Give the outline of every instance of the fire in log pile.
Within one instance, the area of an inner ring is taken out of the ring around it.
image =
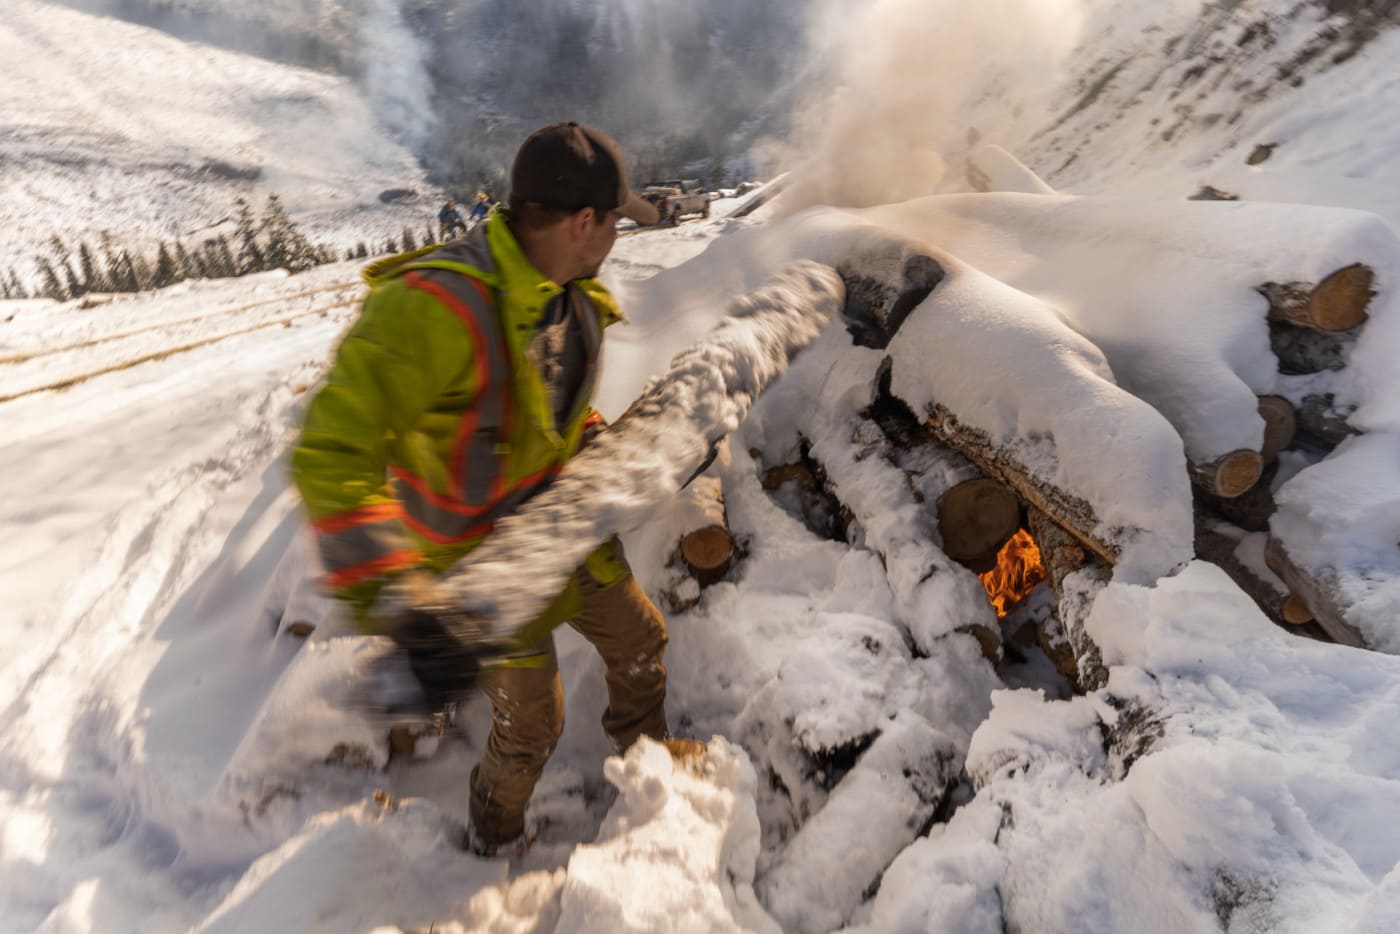
[[[999,617],[1002,618],[1038,584],[1048,578],[1039,550],[1030,534],[1022,528],[1006,543],[998,554],[996,566],[979,577]]]

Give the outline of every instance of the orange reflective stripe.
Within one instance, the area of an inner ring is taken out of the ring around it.
[[[409,273],[404,280],[411,287],[428,293],[438,300],[460,320],[473,339],[477,396],[470,410],[464,413],[458,428],[449,477],[451,494],[467,504],[486,504],[498,497],[506,465],[506,455],[497,451],[497,442],[507,435],[511,420],[509,354],[489,289],[477,279],[455,273],[431,271]],[[465,288],[469,281],[474,291]]]
[[[337,589],[391,572],[417,566],[422,560],[421,551],[404,549],[353,566],[342,568],[327,574],[323,579],[324,585],[332,589]]]
[[[312,522],[313,529],[324,534],[334,534],[361,525],[402,518],[403,508],[400,502],[372,504],[323,518]]]

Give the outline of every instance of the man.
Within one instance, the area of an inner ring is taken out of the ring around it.
[[[444,240],[449,240],[459,233],[465,233],[467,229],[465,222],[455,207],[455,202],[453,198],[449,197],[439,213],[441,235]]]
[[[490,535],[495,524],[549,484],[578,449],[590,426],[601,420],[590,408],[604,328],[622,318],[615,300],[594,277],[614,244],[619,215],[652,224],[657,212],[629,189],[618,145],[603,132],[571,122],[542,127],[523,143],[513,163],[509,204],[460,240],[381,261],[365,271],[373,291],[339,349],[327,383],[310,405],[293,462],[294,476],[317,532],[330,588],[353,607],[366,629],[389,635],[403,646],[430,702],[438,707],[479,685],[494,707],[491,732],[470,782],[471,847],[486,856],[523,837],[526,804],[563,727],[563,697],[551,629],[567,620],[601,652],[610,701],[602,724],[619,751],[643,735],[665,740],[665,622],[637,584],[616,541],[596,550],[542,615],[488,664],[461,637],[471,630],[435,577]]]
[[[482,220],[487,216],[490,206],[490,201],[486,192],[479,192],[476,197],[476,200],[469,214],[470,219],[474,225]]]

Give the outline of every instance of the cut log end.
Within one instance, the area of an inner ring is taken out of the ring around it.
[[[1315,285],[1297,282],[1265,284],[1258,289],[1270,302],[1269,319],[1330,332],[1340,332],[1354,329],[1367,320],[1369,303],[1374,294],[1374,274],[1369,267],[1358,263],[1337,270]]]
[[[1265,423],[1264,439],[1260,453],[1265,463],[1272,463],[1277,457],[1279,452],[1291,445],[1296,435],[1297,427],[1297,416],[1294,406],[1285,398],[1274,395],[1259,396],[1258,410]]]
[[[1261,477],[1264,466],[1264,459],[1259,452],[1243,449],[1232,452],[1213,462],[1206,464],[1190,464],[1191,479],[1206,491],[1220,497],[1231,498],[1239,496],[1252,489]]]
[[[1290,594],[1283,604],[1281,615],[1284,621],[1290,625],[1301,626],[1314,620],[1314,615],[1303,600],[1296,595]]]
[[[962,482],[946,492],[939,500],[937,522],[945,553],[955,561],[984,561],[989,555],[994,563],[997,553],[1020,527],[1020,504],[1015,494],[1005,485],[991,478],[979,477]]]
[[[722,526],[713,525],[690,532],[683,537],[681,545],[681,552],[687,564],[696,572],[716,572],[727,568],[733,557],[735,549],[735,542],[729,530]]]
[[[1376,294],[1373,288],[1374,274],[1370,268],[1361,264],[1354,264],[1337,271],[1325,278],[1313,292],[1309,306],[1309,316],[1314,326],[1327,331],[1343,331],[1352,329],[1364,323],[1368,316],[1367,308],[1372,297]]]

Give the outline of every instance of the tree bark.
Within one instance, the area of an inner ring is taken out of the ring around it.
[[[1281,540],[1270,536],[1265,552],[1267,565],[1307,607],[1323,630],[1336,642],[1355,647],[1367,647],[1365,641],[1358,630],[1346,621],[1344,607],[1334,584],[1305,570],[1294,561]]]
[[[1193,483],[1207,492],[1217,496],[1229,498],[1241,495],[1255,486],[1263,472],[1264,460],[1259,452],[1242,449],[1230,453],[1215,461],[1206,464],[1188,463],[1188,471]]]
[[[1042,510],[1033,507],[1028,510],[1029,530],[1039,549],[1057,600],[1056,612],[1069,652],[1058,644],[1058,634],[1048,627],[1042,627],[1042,646],[1061,673],[1073,680],[1078,690],[1085,692],[1097,689],[1107,682],[1107,673],[1099,648],[1088,635],[1085,624],[1094,600],[1110,579],[1111,571],[1074,535],[1062,527]]]
[[[1345,368],[1356,340],[1355,334],[1345,332],[1324,332],[1285,323],[1270,322],[1269,327],[1271,347],[1279,362],[1279,372],[1289,375],[1304,375],[1327,371],[1338,371]]]
[[[1372,297],[1376,294],[1373,288],[1374,274],[1369,267],[1358,263],[1337,270],[1317,284],[1293,282],[1264,284],[1257,289],[1270,303],[1269,318],[1324,331],[1347,331],[1359,326],[1368,318],[1367,308]]]
[[[927,423],[936,438],[963,455],[983,470],[987,475],[999,480],[1015,492],[1027,504],[1052,516],[1058,525],[1107,565],[1112,566],[1117,560],[1117,546],[1096,534],[1098,520],[1093,509],[1086,501],[1037,478],[1011,451],[996,443],[983,431],[962,424],[945,406],[934,404]]]
[[[1332,446],[1339,444],[1347,438],[1360,433],[1346,421],[1351,413],[1355,411],[1354,407],[1341,407],[1336,405],[1335,398],[1330,392],[1319,395],[1311,395],[1304,397],[1298,411],[1298,423],[1302,431]]]

